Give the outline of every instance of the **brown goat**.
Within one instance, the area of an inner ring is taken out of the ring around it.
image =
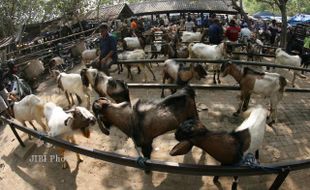
[[[100,97],[110,96],[116,103],[124,102],[125,101],[130,102],[129,91],[127,85],[124,81],[118,80],[113,79],[112,77],[108,76],[104,73],[92,68],[85,68],[81,70],[80,74],[82,79],[83,85],[87,87],[91,85],[94,90],[98,93]]]
[[[182,122],[188,119],[193,118],[198,119],[198,115],[195,103],[195,93],[193,89],[189,87],[185,87],[177,93],[169,96],[164,99],[157,102],[143,102],[139,101],[132,107],[127,103],[125,102],[118,104],[111,103],[107,98],[100,98],[93,103],[93,111],[97,119],[100,129],[104,134],[109,135],[109,129],[111,125],[114,125],[127,135],[132,138],[137,146],[142,148],[142,153],[146,158],[150,158],[152,150],[152,145],[153,139],[169,131],[176,129],[180,124]]]
[[[198,75],[199,81],[201,78],[205,78],[206,75],[207,77],[207,73],[202,66],[198,64],[194,66],[190,64],[190,67],[185,67],[183,63],[178,64],[175,60],[171,59],[169,59],[165,61],[165,63],[163,73],[163,84],[165,84],[165,82],[168,78],[168,82],[171,83],[175,82],[177,84],[181,86],[188,84],[188,83],[194,76],[196,72]],[[162,89],[161,97],[164,97],[164,86]],[[173,93],[177,90],[171,88],[171,93]]]
[[[266,72],[262,73],[257,72],[248,68],[244,68],[243,73],[236,65],[229,62],[230,63],[225,63],[221,65],[221,70],[223,77],[229,74],[239,83],[241,91],[241,98],[240,96],[241,101],[237,111],[234,115],[238,115],[242,111],[246,110],[252,93],[259,94],[270,98],[270,108],[271,106],[270,112],[271,122],[275,122],[277,119],[277,106],[279,101],[282,100],[285,86],[287,85],[286,79],[282,76],[276,73],[270,73]]]

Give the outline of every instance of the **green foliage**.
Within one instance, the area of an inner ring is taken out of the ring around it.
[[[265,3],[259,0],[243,0],[245,9],[249,14],[252,14],[259,11],[267,10],[276,14],[280,15],[280,11],[278,7],[274,4],[275,0],[269,0],[273,5]],[[310,11],[310,5],[308,0],[288,0],[287,7],[287,12],[288,16],[292,16],[296,14],[297,13],[309,13]]]

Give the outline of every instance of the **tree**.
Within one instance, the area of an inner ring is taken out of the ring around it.
[[[283,47],[286,45],[287,27],[287,4],[288,0],[259,0],[262,2],[270,5],[274,5],[275,4],[280,10],[282,18],[282,24],[280,40],[280,46]]]
[[[232,0],[232,4],[233,8],[239,12],[241,14],[245,21],[248,25],[250,28],[251,26],[251,24],[250,24],[248,16],[246,12],[244,11],[243,6],[243,1],[241,0],[239,0],[239,3],[237,2],[238,0]]]

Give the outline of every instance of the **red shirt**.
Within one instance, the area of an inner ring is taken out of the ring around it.
[[[226,31],[225,34],[225,35],[228,39],[230,41],[234,42],[238,40],[239,33],[240,31],[240,27],[234,26],[229,26]]]

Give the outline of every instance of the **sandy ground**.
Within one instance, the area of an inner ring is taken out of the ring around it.
[[[14,151],[19,145],[9,127],[0,126],[0,189],[131,189],[162,189],[166,190],[173,189],[230,189],[232,178],[228,177],[220,178],[221,186],[213,185],[212,177],[180,175],[158,172],[153,172],[149,175],[138,169],[118,165],[84,156],[84,161],[77,166],[75,153],[67,152],[65,156],[69,164],[69,168],[62,169],[61,164],[53,159],[57,154],[54,147],[48,148],[39,140],[30,140],[37,144],[37,148],[26,160],[22,160],[14,155]],[[269,163],[281,161],[310,159],[310,98],[309,94],[297,93],[286,93],[284,99],[279,106],[279,122],[275,125],[276,131],[268,127],[260,158],[261,163]],[[221,91],[197,90],[196,102],[207,106],[209,110],[199,112],[199,116],[209,129],[230,131],[238,126],[242,122],[242,118],[236,118],[232,116],[238,103],[238,91]],[[131,156],[137,156],[132,140],[128,138],[113,126],[109,137],[102,134],[97,125],[92,128],[91,138],[87,139],[77,134],[77,143],[80,145],[105,151],[109,151]],[[177,142],[174,138],[174,134],[171,132],[154,139],[152,159],[156,160],[197,164],[218,164],[210,155],[204,155],[200,149],[194,148],[191,152],[184,156],[170,157],[169,152]],[[57,89],[53,79],[50,79],[40,85],[37,93],[46,101],[52,101],[64,107],[68,106],[64,94]],[[265,176],[241,177],[238,189],[268,189],[275,178],[275,174]],[[310,169],[291,173],[282,186],[282,189],[308,189],[310,176]],[[139,98],[148,99],[159,99],[161,90],[137,89],[130,89],[130,95],[132,100]],[[124,79],[129,82],[142,82],[142,75],[135,76],[133,81],[126,80],[127,70],[120,75],[114,73],[112,77]],[[297,87],[310,87],[309,74],[307,79],[297,79]],[[162,63],[160,66],[152,65],[157,77],[157,82],[161,82]],[[261,103],[266,106],[268,102],[261,97],[253,96],[251,104]],[[35,155],[44,155],[48,160],[34,162],[30,160]],[[199,83],[212,84],[212,73],[207,79],[200,81],[192,81],[192,83]],[[230,76],[222,79],[223,84],[237,84]],[[289,71],[281,71],[290,81],[292,76]],[[18,132],[24,140],[29,142],[28,135]],[[93,93],[91,101],[98,97]],[[79,66],[71,72],[78,72]],[[133,73],[137,72],[133,68]]]

